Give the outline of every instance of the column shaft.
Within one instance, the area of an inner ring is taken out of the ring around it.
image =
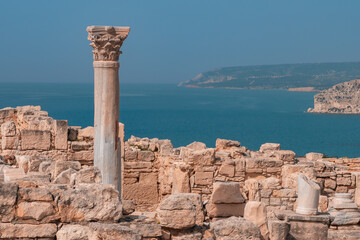
[[[121,166],[120,145],[118,137],[119,115],[119,77],[118,73],[119,69],[119,63],[115,61],[94,61],[94,103],[95,107],[94,120],[94,165],[98,167],[101,170],[103,183],[115,185],[116,189],[121,192]]]

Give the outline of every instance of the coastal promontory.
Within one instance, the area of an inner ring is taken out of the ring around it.
[[[307,112],[320,113],[324,113],[347,114],[360,114],[360,79],[354,80],[337,84],[330,88],[326,90],[322,91],[314,96],[314,108],[309,108]]]

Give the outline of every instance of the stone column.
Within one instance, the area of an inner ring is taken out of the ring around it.
[[[318,213],[318,209],[320,192],[320,188],[318,184],[317,184],[313,181],[309,179],[305,176],[305,175],[301,174],[298,177],[298,200],[297,204],[296,213],[300,214],[309,215],[315,215]]]
[[[119,136],[119,64],[118,60],[121,53],[120,49],[130,30],[129,27],[93,26],[87,26],[88,38],[91,42],[89,45],[93,47],[94,67],[94,165],[100,169],[102,176],[102,180],[104,184],[113,184],[121,193],[121,156]]]

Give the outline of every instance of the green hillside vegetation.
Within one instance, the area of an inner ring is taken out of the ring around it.
[[[360,78],[360,62],[343,62],[341,63],[322,63],[300,64],[261,65],[255,66],[250,66],[228,67],[216,69],[202,73],[193,79],[179,84],[179,86],[196,87],[234,88],[257,89],[283,89],[305,87],[313,87],[317,90],[326,89],[338,83]]]

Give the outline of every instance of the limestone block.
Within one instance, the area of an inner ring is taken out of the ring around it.
[[[124,162],[124,168],[127,169],[147,169],[151,170],[152,166],[152,163],[150,162]]]
[[[12,137],[16,135],[16,126],[14,122],[12,121],[8,121],[2,124],[1,125],[1,136],[4,137]]]
[[[150,222],[146,223],[143,222],[136,224],[130,224],[130,226],[129,227],[137,232],[145,239],[160,239],[158,238],[162,236],[161,226],[158,224],[154,222]]]
[[[216,204],[209,202],[206,206],[207,213],[208,217],[212,218],[217,217],[228,217],[235,216],[239,217],[240,216],[244,216],[244,213],[245,203],[237,204]]]
[[[276,220],[273,219],[268,221],[269,235],[270,239],[273,240],[286,240],[289,230],[289,224],[284,221]]]
[[[78,171],[81,169],[81,164],[77,161],[56,161],[55,165],[54,174],[55,177],[59,175],[62,172],[70,168],[75,170]]]
[[[123,213],[124,215],[128,215],[134,212],[135,210],[135,204],[130,200],[122,200],[123,208]]]
[[[48,160],[41,162],[39,165],[39,172],[44,173],[49,173],[54,174],[55,172],[55,163],[56,165],[55,161],[49,160]]]
[[[298,197],[297,204],[296,213],[307,215],[316,215],[317,213],[319,203],[320,189],[319,185],[317,184],[313,181],[309,179],[304,175],[300,174],[298,178]]]
[[[137,157],[139,161],[145,161],[150,162],[155,160],[155,154],[151,151],[139,151]]]
[[[70,184],[74,174],[75,176],[77,172],[77,171],[71,168],[70,168],[66,170],[61,172],[61,173],[57,175],[53,182],[53,183],[58,184]]]
[[[248,220],[255,224],[257,226],[258,226],[264,239],[269,239],[269,232],[267,224],[267,217],[266,208],[264,204],[260,202],[256,201],[250,201],[246,203],[244,211],[244,219]]]
[[[94,127],[90,126],[87,127],[82,129],[78,129],[78,133],[77,137],[82,140],[90,140],[94,139]]]
[[[28,201],[28,202],[35,201],[49,202],[53,201],[53,197],[51,193],[48,189],[43,187],[44,188],[20,188],[19,191],[19,196],[21,200]]]
[[[56,233],[56,239],[59,240],[88,240],[88,236],[89,228],[86,226],[79,225],[75,225],[65,224],[67,225],[63,225],[60,230]]]
[[[0,109],[0,123],[3,123],[14,118],[16,114],[14,108],[7,107],[7,108]]]
[[[356,203],[352,200],[352,195],[349,193],[335,193],[335,197],[332,202],[332,208],[340,210],[345,209],[357,209],[358,207]]]
[[[112,185],[92,184],[80,184],[74,189],[63,191],[59,193],[58,207],[61,221],[65,223],[69,222],[94,221],[118,221],[122,215],[122,207],[119,199],[119,195],[118,191],[114,189]]]
[[[114,240],[141,240],[142,236],[136,231],[128,227],[122,226],[118,224],[96,223],[91,223],[89,226],[90,229],[88,237],[88,240],[97,240],[101,239]]]
[[[320,195],[319,200],[319,204],[318,211],[322,213],[326,213],[328,210],[328,197],[323,195]]]
[[[92,148],[92,143],[91,143],[84,141],[74,141],[71,143],[71,147],[73,151],[85,151],[90,150],[91,146]]]
[[[219,174],[222,175],[230,177],[234,177],[235,173],[235,161],[229,159],[225,161],[224,161],[219,170]]]
[[[49,202],[22,202],[18,205],[17,210],[17,216],[22,219],[34,219],[38,221],[39,221],[48,216],[55,214],[55,210],[53,205]]]
[[[0,183],[0,218],[1,222],[9,222],[14,219],[15,213],[15,207],[17,199],[18,187],[18,185],[14,183]]]
[[[27,238],[25,239],[33,238],[31,239],[38,238],[54,238],[56,234],[57,230],[57,225],[55,224],[42,224],[38,225],[24,224],[1,223],[0,223],[0,234],[1,238],[6,239],[16,239]]]
[[[213,172],[197,172],[199,171],[195,172],[195,184],[198,185],[211,185],[213,181]]]
[[[211,202],[214,203],[244,203],[245,201],[240,191],[240,186],[238,182],[215,182],[213,185],[213,192],[211,196]]]
[[[245,174],[245,162],[247,162],[243,159],[237,159],[233,160],[235,161],[235,176],[244,176]]]
[[[339,211],[330,211],[330,215],[334,217],[334,219],[331,223],[331,225],[335,226],[352,225],[357,225],[360,221],[360,213],[357,209],[354,211],[343,211],[345,212]]]
[[[325,188],[329,188],[335,190],[336,188],[336,181],[329,178],[326,178],[324,182],[324,186]]]
[[[24,173],[27,173],[29,169],[29,167],[31,156],[23,155],[15,155],[15,159],[18,167],[24,171]]]
[[[266,144],[262,144],[260,147],[259,151],[263,153],[267,151],[276,151],[280,150],[280,144],[276,143],[264,143]]]
[[[289,233],[290,239],[305,239],[318,240],[322,240],[327,239],[328,233],[328,225],[325,223],[321,222],[301,221],[291,221],[290,224],[290,231]]]
[[[72,156],[72,160],[81,162],[82,163],[88,163],[93,162],[94,156],[93,151],[91,150],[87,151],[82,151],[74,152]]]
[[[177,167],[173,170],[172,175],[172,194],[181,193],[189,193],[191,192],[190,187],[190,183],[189,174],[187,170],[185,169],[182,170],[180,167]]]
[[[260,187],[259,182],[255,179],[249,179],[245,181],[245,188],[248,193],[248,200],[251,201],[260,201]]]
[[[4,170],[4,181],[5,183],[13,181],[26,176],[23,169],[21,168],[7,168],[5,169]]]
[[[243,218],[239,217],[231,217],[226,219],[220,220],[213,222],[210,226],[214,233],[216,240],[229,240],[233,239],[240,240],[261,240],[261,234],[259,228],[253,223]]]
[[[192,150],[188,151],[188,154],[185,159],[187,159],[189,163],[190,162],[195,165],[211,165],[214,163],[215,159],[215,149],[211,148],[206,148],[208,149],[198,150]]]
[[[170,195],[163,199],[158,206],[157,213],[160,224],[163,227],[175,229],[186,229],[195,226],[196,222],[196,208],[193,202],[187,197],[181,194],[176,194],[174,195]]]
[[[276,189],[281,187],[280,184],[280,180],[274,177],[271,177],[269,178],[264,179],[259,181],[261,182],[259,182],[262,189]]]
[[[78,137],[78,132],[81,128],[82,127],[78,127],[70,126],[72,127],[68,127],[68,140],[71,141],[76,141]]]
[[[157,185],[144,183],[133,183],[135,184],[131,184],[123,185],[123,198],[127,200],[132,200],[136,205],[139,204],[154,204],[158,203],[158,197],[159,199]]]
[[[288,189],[284,188],[286,189],[274,190],[272,195],[277,198],[293,198],[297,197],[296,190],[292,189]]]
[[[296,155],[293,151],[287,150],[278,150],[280,151],[276,151],[275,154],[276,158],[282,161],[291,162],[293,162],[295,159],[295,155]]]
[[[91,166],[80,170],[80,171],[76,173],[75,182],[76,184],[81,183],[101,183],[102,181],[101,174],[100,170],[96,167],[95,166]]]
[[[195,220],[196,225],[201,226],[203,225],[204,219],[204,215],[202,199],[200,194],[194,193],[182,193],[181,195],[188,198],[195,206],[196,216],[196,222]]]
[[[55,123],[55,149],[64,150],[66,150],[68,146],[68,121],[66,120],[56,120]]]
[[[337,177],[336,181],[337,183],[337,185],[344,186],[350,186],[351,184],[351,178],[349,177]]]
[[[205,146],[207,145],[201,142],[196,142],[196,141],[192,143],[186,146],[186,147],[191,149],[194,150],[202,150],[208,148]]]
[[[51,135],[50,131],[32,130],[21,130],[21,146],[22,150],[50,150],[51,144]]]
[[[17,136],[11,137],[3,136],[1,140],[2,146],[2,150],[13,150],[17,149],[18,145],[18,138]]]
[[[139,151],[138,149],[130,147],[125,147],[125,159],[123,160],[128,161],[136,161],[137,159],[137,155]]]
[[[219,150],[224,150],[234,147],[240,147],[240,142],[236,141],[229,140],[223,139],[217,139],[216,142],[216,149]]]
[[[282,168],[282,173],[281,171],[282,179],[282,185],[284,188],[288,188],[297,189],[297,183],[299,174],[304,174],[307,178],[312,179],[316,179],[316,174],[317,174],[314,168],[306,165],[284,165]]]
[[[305,156],[307,160],[312,161],[317,161],[322,159],[323,158],[323,154],[322,153],[318,153],[310,152],[312,153],[307,153],[306,156]]]

